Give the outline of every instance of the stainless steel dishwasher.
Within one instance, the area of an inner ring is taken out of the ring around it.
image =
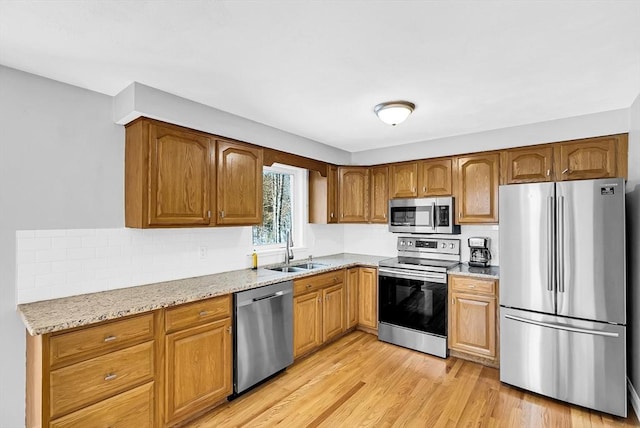
[[[240,394],[265,379],[284,369],[293,363],[293,281],[288,281],[240,292],[234,294],[234,323],[235,327],[234,344],[234,396]]]

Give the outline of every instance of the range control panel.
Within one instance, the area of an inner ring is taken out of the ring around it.
[[[460,254],[460,239],[444,239],[430,238],[408,237],[398,237],[397,246],[398,251],[406,252],[427,253],[456,254]]]

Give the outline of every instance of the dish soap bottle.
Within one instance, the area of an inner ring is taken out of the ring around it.
[[[258,266],[258,256],[254,248],[252,255],[252,268],[253,270],[257,270]]]

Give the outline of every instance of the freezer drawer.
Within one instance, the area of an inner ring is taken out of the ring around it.
[[[500,359],[500,381],[564,401],[596,410],[624,417],[627,413],[626,376],[626,326],[577,320],[500,307],[500,342],[502,351]]]

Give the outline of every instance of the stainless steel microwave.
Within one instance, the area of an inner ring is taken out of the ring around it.
[[[389,228],[390,232],[405,233],[438,234],[460,234],[460,226],[454,224],[455,205],[453,197],[438,197],[436,198],[394,199],[389,200]]]

